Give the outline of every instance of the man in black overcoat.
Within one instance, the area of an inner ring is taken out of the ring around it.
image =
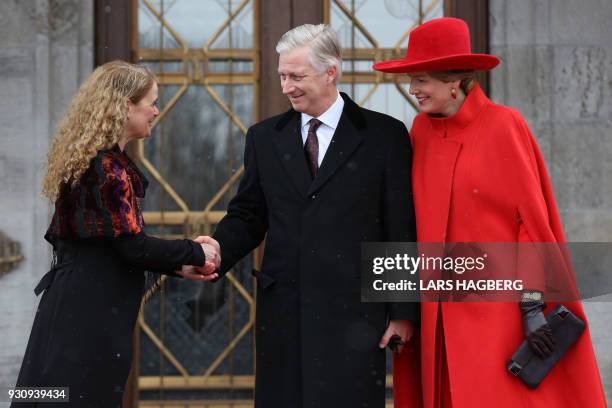
[[[292,110],[254,125],[247,131],[244,157],[245,173],[223,219],[219,223],[213,236],[220,245],[222,274],[267,239],[261,270],[257,272],[256,361],[255,407],[260,408],[360,407],[383,408],[385,398],[385,347],[393,334],[398,334],[404,342],[410,338],[419,315],[418,305],[414,303],[361,303],[360,298],[360,273],[361,243],[369,241],[415,241],[415,219],[411,194],[411,150],[407,128],[401,122],[386,115],[361,108],[346,95],[336,90],[341,67],[340,44],[328,25],[304,25],[287,32],[277,44],[281,85],[292,105]]]

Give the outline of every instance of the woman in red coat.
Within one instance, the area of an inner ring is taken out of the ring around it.
[[[564,243],[565,239],[547,171],[538,146],[521,114],[514,109],[492,103],[474,80],[474,70],[491,70],[500,62],[496,56],[471,53],[468,26],[464,21],[452,18],[441,18],[427,22],[411,32],[406,59],[376,63],[373,69],[393,73],[407,73],[411,76],[410,93],[417,98],[420,112],[412,125],[414,198],[419,242],[449,243],[458,242],[509,242]],[[606,403],[588,329],[580,337],[535,390],[529,389],[517,378],[507,372],[505,364],[525,338],[536,355],[547,357],[554,349],[550,329],[543,316],[556,304],[540,297],[541,282],[526,271],[517,271],[527,282],[521,302],[422,302],[420,348],[420,365],[413,360],[416,354],[407,352],[395,356],[394,367],[395,407],[403,407],[570,407],[605,407]],[[584,321],[585,316],[579,301],[563,303]]]

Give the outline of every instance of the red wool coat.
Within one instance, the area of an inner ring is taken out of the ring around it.
[[[434,118],[421,113],[416,117],[410,132],[413,144],[413,185],[419,242],[566,242],[546,168],[540,150],[523,117],[514,109],[493,104],[477,85],[469,94],[460,110],[450,118]],[[588,328],[536,390],[530,390],[506,371],[505,364],[524,338],[521,317],[516,302],[473,302],[451,303],[423,302],[420,337],[420,357],[417,346],[410,352],[394,357],[395,408],[418,407],[435,408],[436,329],[438,313],[442,314],[452,406],[456,408],[473,407],[606,407],[605,399]],[[564,304],[584,320],[585,316],[579,301]],[[546,312],[557,305],[551,302]]]

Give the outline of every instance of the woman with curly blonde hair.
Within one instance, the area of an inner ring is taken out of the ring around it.
[[[69,399],[73,406],[102,407],[120,407],[125,383],[130,369],[132,335],[143,292],[145,270],[206,282],[218,276],[212,272],[220,263],[216,248],[201,240],[163,240],[147,236],[143,230],[144,225],[140,203],[148,183],[145,177],[123,150],[131,140],[148,138],[151,134],[153,122],[159,114],[157,107],[157,86],[154,74],[146,68],[121,61],[115,61],[100,66],[81,87],[68,109],[49,151],[47,171],[43,184],[43,192],[56,206],[46,238],[53,246],[56,261],[34,290],[37,295],[43,292],[17,382],[17,387],[69,387]]]

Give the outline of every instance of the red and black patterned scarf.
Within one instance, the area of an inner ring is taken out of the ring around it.
[[[144,226],[140,201],[144,197],[148,182],[142,173],[127,155],[116,146],[109,150],[99,151],[77,186],[72,189],[67,183],[62,186],[59,197],[55,203],[55,211],[50,226],[44,238],[53,244],[58,239],[69,239],[114,238],[139,234]]]

